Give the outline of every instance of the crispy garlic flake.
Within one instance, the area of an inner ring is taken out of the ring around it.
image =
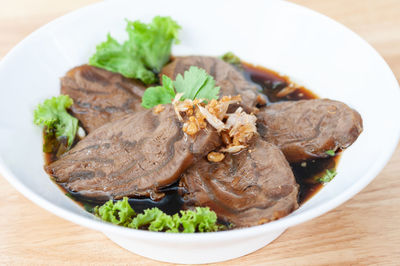
[[[165,106],[161,104],[158,105],[153,108],[153,112],[156,114],[158,114],[165,110]]]
[[[183,122],[183,131],[192,137],[202,129],[206,128],[207,122],[218,131],[225,146],[218,152],[211,152],[208,156],[208,160],[214,162],[218,162],[223,160],[225,156],[220,152],[235,153],[247,147],[249,142],[254,135],[257,134],[256,123],[256,118],[254,114],[248,114],[239,106],[234,113],[228,113],[228,109],[230,104],[241,102],[241,96],[224,96],[219,100],[213,99],[206,104],[204,100],[200,99],[191,100],[187,99],[180,101],[183,94],[182,93],[178,93],[172,103],[179,120]]]

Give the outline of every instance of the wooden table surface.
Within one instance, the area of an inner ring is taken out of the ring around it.
[[[291,265],[352,264],[378,264],[393,265],[400,264],[400,145],[388,164],[375,180],[360,193],[341,206],[320,217],[289,229],[280,237],[268,246],[241,258],[220,264],[225,265],[282,264]],[[105,265],[118,264],[152,265],[159,263],[128,252],[107,239],[102,233],[84,228],[59,218],[37,206],[25,198],[4,179],[0,178],[0,254],[0,264],[36,265],[65,264],[71,265],[86,264],[101,264]],[[296,0],[295,2],[327,15],[345,25],[357,33],[375,47],[388,63],[399,81],[400,75],[400,0],[333,0],[329,1],[313,0]],[[61,15],[96,1],[92,0],[0,0],[0,58],[32,31]]]

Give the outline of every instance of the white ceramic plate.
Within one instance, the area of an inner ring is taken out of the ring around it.
[[[4,59],[0,67],[0,157],[1,174],[24,195],[42,207],[61,217],[86,227],[102,231],[120,245],[138,254],[158,260],[182,263],[200,263],[221,261],[245,255],[266,245],[289,227],[321,215],[347,200],[362,189],[377,175],[387,162],[396,146],[399,135],[400,94],[397,82],[389,67],[373,48],[351,31],[326,17],[304,8],[287,2],[275,1],[212,1],[149,0],[145,1],[107,1],[84,8],[56,20],[33,33],[13,49]],[[32,113],[36,105],[46,98],[59,94],[59,79],[70,68],[86,62],[95,49],[95,45],[104,40],[108,31],[119,38],[124,37],[125,19],[149,21],[154,15],[170,15],[182,25],[181,44],[174,48],[174,54],[220,55],[228,51],[233,51],[246,61],[265,66],[290,76],[294,81],[307,87],[321,96],[343,101],[360,112],[364,121],[364,131],[356,142],[343,155],[337,170],[339,174],[315,196],[295,212],[285,218],[260,226],[224,232],[197,234],[169,234],[127,229],[99,221],[79,207],[62,193],[43,171],[41,130],[32,124]]]

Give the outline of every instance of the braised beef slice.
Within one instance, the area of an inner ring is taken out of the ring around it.
[[[291,169],[283,154],[277,147],[258,138],[256,142],[247,150],[234,154],[228,154],[222,162],[212,163],[204,159],[191,166],[182,176],[180,184],[187,191],[184,195],[184,208],[190,208],[194,206],[207,206],[217,213],[218,217],[239,227],[245,227],[265,223],[283,217],[298,208],[297,198],[298,192],[298,187]]]
[[[256,85],[246,80],[242,73],[239,72],[236,68],[220,59],[215,57],[201,56],[186,56],[182,57],[177,57],[170,63],[163,68],[159,76],[166,75],[174,80],[178,74],[182,74],[192,66],[196,66],[205,69],[208,74],[214,77],[216,81],[216,85],[220,87],[220,96],[229,96],[242,95],[242,101],[241,105],[245,111],[250,112],[254,111],[257,103],[258,89]]]
[[[348,147],[355,141],[362,131],[363,127],[362,123],[362,119],[359,113],[342,102],[325,99],[307,100],[293,101],[277,103],[261,109],[257,116],[257,125],[259,134],[267,141],[276,145],[282,150],[289,162],[299,162],[309,159],[322,158],[330,156],[325,152],[331,150],[344,149]]]
[[[163,194],[159,193],[159,189],[177,181],[182,172],[200,157],[206,154],[220,145],[220,139],[217,132],[209,127],[199,132],[194,138],[187,136],[182,132],[181,125],[171,105],[166,105],[166,109],[158,114],[154,114],[152,109],[131,114],[100,127],[92,132],[58,160],[45,167],[46,171],[59,183],[69,191],[76,192],[81,196],[98,200],[111,198],[119,199],[125,196],[134,197],[150,197],[156,200],[162,198]]]
[[[146,88],[140,81],[124,78],[122,75],[88,65],[82,65],[72,69],[67,73],[65,77],[61,78],[61,93],[68,95],[75,101],[70,110],[72,114],[79,119],[85,130],[89,133],[95,129],[110,121],[121,118],[123,115],[137,111],[144,110],[141,106],[141,98]]]

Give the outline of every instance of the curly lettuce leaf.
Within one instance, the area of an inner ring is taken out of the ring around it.
[[[60,95],[60,96],[47,99],[34,110],[34,123],[40,126],[44,126],[49,133],[55,133],[56,138],[62,137],[66,137],[68,147],[72,146],[78,127],[78,120],[67,112],[67,108],[68,108],[73,104],[73,100],[67,95]]]
[[[178,93],[183,93],[183,99],[189,99],[194,100],[195,98],[202,99],[207,99],[209,100],[218,98],[220,87],[215,87],[215,82],[214,78],[210,75],[203,69],[193,66],[191,66],[188,70],[184,72],[184,75],[178,74],[174,83],[175,88]]]
[[[141,58],[144,64],[151,70],[159,73],[161,69],[169,60],[173,42],[178,43],[178,33],[181,28],[176,22],[169,17],[165,17],[155,16],[151,23],[147,24],[137,21],[128,21],[127,27],[126,29],[129,35],[129,40],[133,42],[134,46],[137,50],[138,54]]]
[[[130,78],[134,78],[142,80],[146,84],[150,84],[156,82],[156,77],[154,73],[146,68],[137,53],[134,49],[130,44],[130,41],[126,41],[125,43],[121,44],[113,38],[108,33],[107,40],[96,47],[96,52],[89,60],[90,65],[105,69],[112,72],[116,72],[121,74],[126,77]]]
[[[146,229],[150,231],[163,232],[180,233],[211,232],[226,229],[226,227],[217,224],[217,215],[207,207],[197,207],[193,210],[180,211],[180,214],[169,215],[157,208],[146,209],[143,213],[136,215],[136,214],[128,203],[128,198],[124,196],[123,200],[114,202],[111,200],[100,206],[96,206],[94,209],[94,214],[103,220],[114,224],[136,229]]]
[[[142,106],[146,108],[151,108],[158,105],[159,104],[164,104],[171,103],[172,99],[175,97],[175,93],[172,80],[168,77],[164,75],[163,74],[162,80],[163,80],[162,84],[164,84],[162,86],[158,86],[152,87],[147,88],[143,95],[142,100]]]
[[[107,40],[96,47],[96,52],[89,60],[89,64],[101,68],[114,72],[120,73],[124,76],[130,78],[134,78],[142,80],[146,84],[151,84],[156,82],[157,78],[154,72],[159,72],[164,65],[169,60],[171,52],[172,44],[178,42],[178,33],[180,26],[173,20],[169,17],[165,17],[155,16],[151,23],[147,24],[137,21],[131,21],[127,20],[126,30],[128,35],[128,40],[121,44],[108,34]]]
[[[132,222],[129,227],[137,229],[145,227],[151,231],[180,232],[184,233],[205,232],[210,232],[217,231],[221,228],[217,224],[217,215],[207,207],[206,208],[200,207],[196,207],[195,211],[191,210],[181,211],[180,214],[176,214],[172,216],[166,214],[157,208],[146,209],[143,214],[140,214],[132,220]]]
[[[193,66],[191,66],[189,70],[184,72],[184,75],[178,74],[174,83],[168,76],[163,75],[162,80],[162,86],[151,87],[147,88],[142,98],[142,106],[146,108],[151,108],[160,104],[164,104],[171,103],[177,92],[178,93],[183,93],[181,100],[188,99],[194,100],[195,98],[211,100],[212,99],[217,99],[221,87],[215,87],[215,81],[213,77],[207,74],[206,70]]]
[[[197,231],[200,232],[209,232],[218,231],[219,228],[217,224],[217,215],[207,207],[195,207],[195,211],[189,210],[185,211],[181,211],[180,222],[184,228],[183,233],[192,233]]]
[[[145,209],[144,213],[140,214],[132,220],[132,221],[129,225],[130,228],[138,229],[148,225],[148,231],[156,231],[179,232],[178,227],[179,229],[179,224],[176,218],[175,219],[171,216],[166,214],[157,208]]]
[[[96,206],[94,209],[94,213],[100,218],[105,221],[110,222],[117,225],[127,226],[131,223],[132,219],[136,214],[129,204],[127,196],[122,199],[124,200],[113,202],[113,200],[110,200],[101,206],[100,207]]]

